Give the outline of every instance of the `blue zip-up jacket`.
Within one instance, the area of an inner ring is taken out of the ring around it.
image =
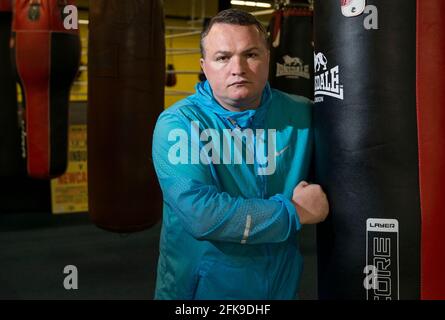
[[[311,120],[311,104],[309,100],[273,89],[267,84],[263,92],[260,106],[254,110],[235,112],[224,109],[214,98],[208,81],[197,84],[194,95],[180,101],[163,112],[158,118],[153,137],[153,161],[163,194],[163,215],[155,299],[296,299],[303,265],[296,233],[301,228],[295,208],[291,201],[293,190],[300,181],[307,178],[312,145]]]

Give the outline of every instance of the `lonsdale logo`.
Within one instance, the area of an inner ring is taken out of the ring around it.
[[[333,67],[328,69],[328,61],[326,57],[323,53],[320,52],[316,54],[314,52],[314,61],[315,75],[314,79],[315,93],[315,102],[323,101],[323,96],[330,96],[339,99],[343,100],[343,86],[340,82],[339,66],[337,65]]]
[[[310,79],[309,65],[304,65],[303,60],[298,57],[290,57],[288,54],[283,57],[284,64],[276,63],[276,77],[286,76],[284,77],[289,78],[297,79],[301,77],[306,79]]]

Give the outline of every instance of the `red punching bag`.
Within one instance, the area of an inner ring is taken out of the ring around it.
[[[151,156],[151,148],[153,129],[158,115],[162,112],[164,104],[165,64],[164,24],[162,0],[95,0],[90,2],[88,97],[88,185],[89,213],[93,222],[101,228],[116,232],[130,232],[142,230],[156,223],[161,217],[162,196],[153,167]]]
[[[78,30],[67,30],[64,26],[64,15],[63,10],[66,5],[74,5],[74,0],[15,0],[14,7],[12,53],[14,63],[19,82],[21,86],[24,108],[24,121],[23,134],[27,160],[28,176],[45,179],[55,177],[64,173],[67,164],[68,109],[70,88],[78,69],[80,58],[80,42]]]
[[[330,217],[317,227],[319,296],[323,299],[358,299],[379,300],[402,299],[445,299],[445,216],[443,212],[443,184],[445,180],[445,92],[443,88],[445,81],[445,19],[445,0],[341,0],[334,1],[316,0],[314,9],[315,37],[315,101],[314,108],[316,181],[326,190],[330,205]]]

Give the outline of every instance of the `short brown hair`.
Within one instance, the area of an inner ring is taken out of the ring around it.
[[[239,25],[244,26],[255,25],[264,39],[266,47],[268,46],[268,37],[267,32],[264,26],[251,14],[245,11],[237,9],[227,9],[220,12],[210,20],[203,30],[201,34],[200,44],[200,48],[202,57],[204,57],[204,52],[203,41],[210,31],[213,25],[217,23],[223,23],[228,24]]]

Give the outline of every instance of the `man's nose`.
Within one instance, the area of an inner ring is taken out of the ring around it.
[[[244,75],[246,71],[246,62],[243,58],[238,56],[234,56],[233,58],[232,56],[231,67],[231,72],[233,76],[235,76]]]

